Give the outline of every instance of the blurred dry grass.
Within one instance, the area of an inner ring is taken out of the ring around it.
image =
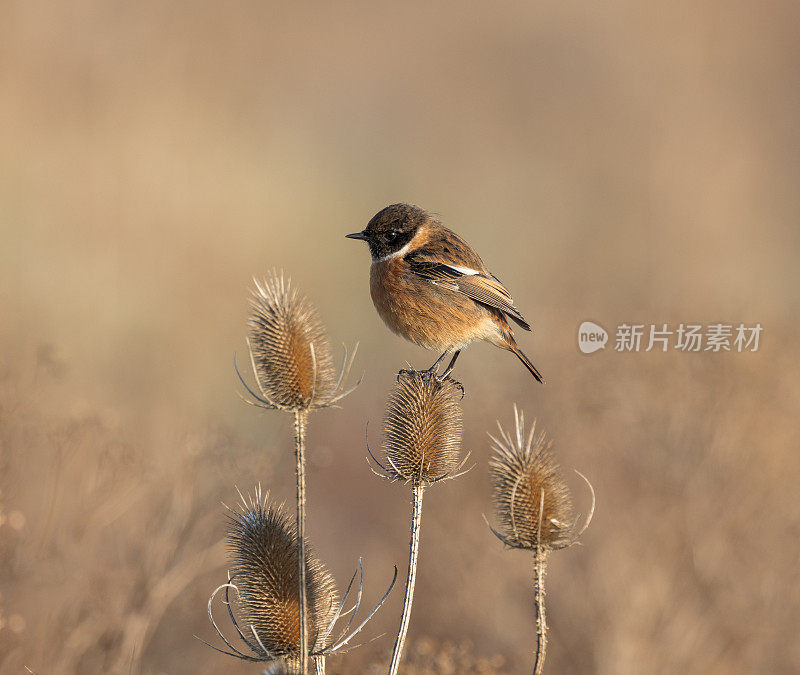
[[[532,609],[526,601],[529,559],[500,549],[480,519],[489,510],[485,432],[517,402],[553,436],[560,461],[591,476],[598,494],[597,516],[581,547],[554,556],[549,577],[550,671],[568,673],[786,673],[800,670],[800,621],[799,378],[800,246],[800,9],[795,2],[559,3],[281,5],[268,3],[44,2],[0,3],[0,597],[0,669],[20,673],[24,663],[39,672],[255,672],[201,646],[191,634],[209,635],[204,602],[225,571],[221,501],[261,480],[277,497],[293,495],[288,422],[247,408],[236,398],[231,354],[243,351],[249,278],[274,266],[286,268],[319,308],[334,340],[359,341],[364,383],[339,410],[316,414],[310,427],[309,531],[341,585],[364,554],[368,588],[377,598],[406,547],[407,494],[375,481],[364,463],[364,424],[377,422],[394,372],[408,360],[424,366],[433,358],[387,334],[368,301],[366,251],[344,238],[386,203],[405,199],[437,211],[470,241],[513,291],[537,330],[524,347],[549,380],[538,388],[511,357],[477,345],[458,362],[465,387],[465,442],[480,464],[475,472],[429,495],[410,638],[417,673],[430,672],[420,654],[441,653],[441,674],[453,667],[452,645],[470,641],[476,664],[512,673],[529,664]],[[584,318],[612,327],[621,322],[762,322],[763,348],[756,354],[578,354],[573,333]],[[387,638],[330,664],[335,672],[363,672],[392,646]],[[395,593],[372,630],[393,630],[402,599]]]

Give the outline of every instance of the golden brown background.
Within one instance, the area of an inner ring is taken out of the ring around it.
[[[427,365],[435,357],[388,334],[367,297],[367,250],[345,238],[388,202],[412,201],[438,213],[473,244],[514,293],[536,330],[520,340],[549,382],[539,387],[511,356],[478,344],[462,356],[457,372],[465,385],[465,445],[478,465],[469,475],[430,490],[424,513],[419,577],[409,647],[422,672],[527,672],[534,643],[527,554],[503,551],[480,517],[490,514],[486,435],[498,417],[508,426],[515,401],[548,431],[583,509],[588,499],[570,468],[586,472],[597,490],[597,513],[583,545],[552,556],[549,575],[550,673],[786,673],[800,670],[799,488],[800,306],[800,5],[791,0],[695,2],[304,3],[5,0],[0,6],[0,668],[5,673],[178,673],[261,672],[210,651],[192,636],[211,638],[205,599],[225,577],[223,502],[260,481],[278,500],[294,497],[289,419],[249,408],[237,398],[232,355],[243,355],[249,279],[274,267],[285,269],[316,303],[334,341],[361,342],[356,366],[364,382],[340,409],[312,416],[309,532],[342,586],[361,555],[366,560],[368,601],[377,598],[407,554],[408,492],[375,479],[365,464],[365,424],[378,445],[383,404],[398,367]],[[602,323],[761,322],[765,331],[757,354],[579,353],[575,329],[586,318]],[[388,636],[329,664],[332,673],[378,672],[392,639]],[[366,633],[395,631],[402,595],[398,589]]]

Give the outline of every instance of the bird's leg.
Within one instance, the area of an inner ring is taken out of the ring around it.
[[[460,354],[461,350],[460,349],[455,351],[447,367],[443,373],[441,377],[443,378],[448,376],[452,371],[457,360]]]
[[[447,351],[442,354],[426,372],[433,373],[437,371],[439,365],[447,355],[449,352],[448,353]]]
[[[441,376],[436,376],[441,380],[443,380],[449,376],[453,369],[456,361],[459,355],[461,350],[456,350],[452,357],[450,362],[445,370]],[[456,380],[452,380],[455,385],[461,389],[461,398],[463,398],[466,392],[462,384]]]
[[[441,379],[443,377],[447,376],[452,368],[459,353],[457,350],[445,372],[441,377],[437,373],[437,369],[439,365],[450,352],[446,351],[438,358],[430,368],[420,372],[432,374]],[[407,369],[403,369],[398,372],[397,378],[398,382],[403,375],[413,374],[415,371]]]

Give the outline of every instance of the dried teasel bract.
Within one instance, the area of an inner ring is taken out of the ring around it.
[[[537,435],[535,421],[526,437],[523,413],[515,407],[515,433],[507,433],[498,422],[500,437],[490,436],[493,442],[493,452],[489,464],[495,510],[501,526],[502,533],[492,529],[495,535],[509,547],[533,550],[554,550],[567,547],[574,543],[587,527],[592,517],[594,506],[594,493],[590,484],[586,481],[592,491],[592,508],[584,525],[579,530],[576,517],[573,521],[570,494],[551,451],[551,443],[542,432]]]
[[[382,461],[372,458],[382,471],[379,475],[392,480],[407,482],[415,486],[427,486],[444,479],[454,477],[466,461],[461,459],[462,415],[460,401],[464,393],[461,385],[450,377],[441,378],[432,372],[407,370],[399,374],[397,383],[391,391],[385,416]]]
[[[216,650],[243,660],[258,662],[275,661],[272,667],[281,673],[299,673],[300,636],[299,627],[298,541],[295,524],[283,510],[282,505],[271,504],[258,486],[250,497],[241,496],[241,503],[235,508],[229,508],[228,546],[231,563],[228,582],[217,588],[209,599],[208,614],[213,627],[229,650],[221,649],[201,640]],[[312,656],[324,656],[346,651],[352,638],[363,628],[386,599],[394,584],[394,580],[381,600],[352,632],[347,634],[359,609],[363,588],[363,566],[357,600],[346,626],[338,637],[333,637],[334,626],[341,616],[355,579],[355,573],[343,598],[339,599],[334,580],[323,563],[307,550],[306,563],[306,590],[308,606],[309,651]],[[212,604],[216,595],[222,591],[230,620],[244,647],[238,649],[221,631],[213,617]]]
[[[342,390],[342,384],[352,365],[355,354],[355,348],[349,358],[346,349],[341,369],[337,375],[329,342],[315,308],[282,274],[272,273],[262,280],[254,280],[255,288],[251,290],[251,309],[248,340],[251,363],[259,392],[257,393],[240,378],[257,405],[267,408],[289,410],[304,410],[331,406],[350,392]]]

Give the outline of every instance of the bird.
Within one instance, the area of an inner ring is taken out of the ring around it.
[[[488,269],[476,251],[463,239],[430,213],[415,205],[397,203],[385,207],[372,217],[363,231],[344,235],[348,238],[366,241],[371,255],[370,294],[377,312],[390,330],[423,348],[444,352],[426,372],[437,373],[439,365],[449,353],[453,356],[441,377],[450,375],[463,348],[476,340],[482,340],[515,354],[537,381],[544,384],[543,376],[518,346],[509,319],[528,332],[532,328],[515,305],[509,291]]]

